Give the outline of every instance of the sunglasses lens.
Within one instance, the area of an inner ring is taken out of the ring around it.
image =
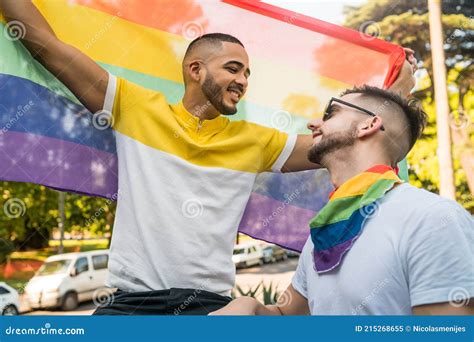
[[[325,120],[329,119],[334,109],[334,106],[332,105],[332,101],[331,101],[326,108],[324,113],[323,120]]]

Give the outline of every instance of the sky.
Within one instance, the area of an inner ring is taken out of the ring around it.
[[[299,0],[295,1],[281,0],[264,0],[263,2],[291,10],[295,12],[340,25],[344,22],[343,9],[344,5],[351,5],[351,6],[363,4],[367,0],[337,0],[333,1],[325,0]]]

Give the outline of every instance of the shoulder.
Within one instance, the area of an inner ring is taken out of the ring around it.
[[[391,210],[396,210],[399,214],[399,223],[402,228],[402,235],[411,246],[417,246],[416,240],[425,245],[430,241],[437,245],[433,240],[443,240],[458,241],[464,243],[474,239],[473,231],[474,227],[474,221],[472,217],[461,205],[454,201],[415,187],[407,184],[401,187],[399,192],[392,199],[392,205]]]
[[[405,212],[417,212],[418,214],[433,215],[438,215],[441,213],[454,210],[466,216],[469,216],[466,210],[456,202],[433,193],[426,190],[415,187],[407,183],[406,182],[393,190],[393,196],[391,193],[387,198],[387,203],[390,203],[401,206],[400,209]]]
[[[394,227],[398,227],[398,231],[407,237],[415,235],[431,234],[439,228],[450,227],[449,231],[460,231],[474,228],[474,222],[471,215],[459,204],[453,200],[447,199],[423,189],[420,189],[406,183],[404,183],[388,193],[381,201],[379,211],[386,215],[381,215],[384,219],[388,219]],[[381,223],[380,219],[377,223]]]
[[[116,77],[116,81],[110,80],[111,83],[115,82],[117,91],[116,91],[123,99],[132,100],[132,101],[137,98],[144,98],[151,99],[155,97],[161,100],[165,100],[164,94],[155,89],[149,88],[121,77]]]
[[[472,217],[460,204],[453,200],[445,198],[430,192],[423,189],[419,189],[410,185],[409,191],[412,199],[411,202],[417,201],[419,203],[415,206],[422,211],[422,216],[427,220],[433,221],[433,223],[441,223],[437,220],[445,218],[445,220],[456,219],[456,221],[472,225]]]

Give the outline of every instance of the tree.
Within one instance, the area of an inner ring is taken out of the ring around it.
[[[0,212],[0,257],[13,251],[43,248],[47,246],[53,230],[58,227],[59,212],[58,207],[58,192],[44,186],[28,183],[6,182],[0,182],[0,195],[2,196]],[[102,198],[84,196],[76,194],[67,193],[65,202],[66,232],[73,232],[80,236],[86,231],[97,236],[102,236],[106,233],[111,231],[116,203]]]
[[[432,63],[429,35],[429,27],[427,1],[401,0],[393,4],[387,0],[369,0],[366,4],[355,7],[345,7],[346,26],[371,33],[381,38],[415,50],[417,59],[423,64],[419,74],[421,75],[414,95],[423,101],[423,105],[429,115],[429,124],[422,137],[408,156],[410,178],[413,183],[434,192],[439,192],[438,167],[436,153],[436,121],[434,107],[434,97]],[[461,0],[444,0],[442,4],[442,21],[445,38],[444,50],[446,58],[446,64],[450,111],[454,158],[454,172],[457,200],[467,209],[474,212],[474,136],[474,89],[473,85],[474,67],[473,63],[474,49],[472,42],[474,38],[474,7]]]

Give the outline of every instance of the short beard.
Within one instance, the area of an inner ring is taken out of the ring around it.
[[[331,153],[346,147],[353,146],[357,138],[357,123],[352,123],[351,127],[347,130],[343,132],[339,132],[330,134],[322,138],[320,142],[315,145],[309,150],[308,155],[308,160],[314,163],[324,166],[324,165]]]
[[[223,95],[224,89],[216,83],[213,77],[209,74],[208,74],[202,86],[202,90],[205,95],[209,101],[214,107],[218,112],[224,115],[234,115],[237,111],[237,107],[232,107],[226,106],[223,102]]]

